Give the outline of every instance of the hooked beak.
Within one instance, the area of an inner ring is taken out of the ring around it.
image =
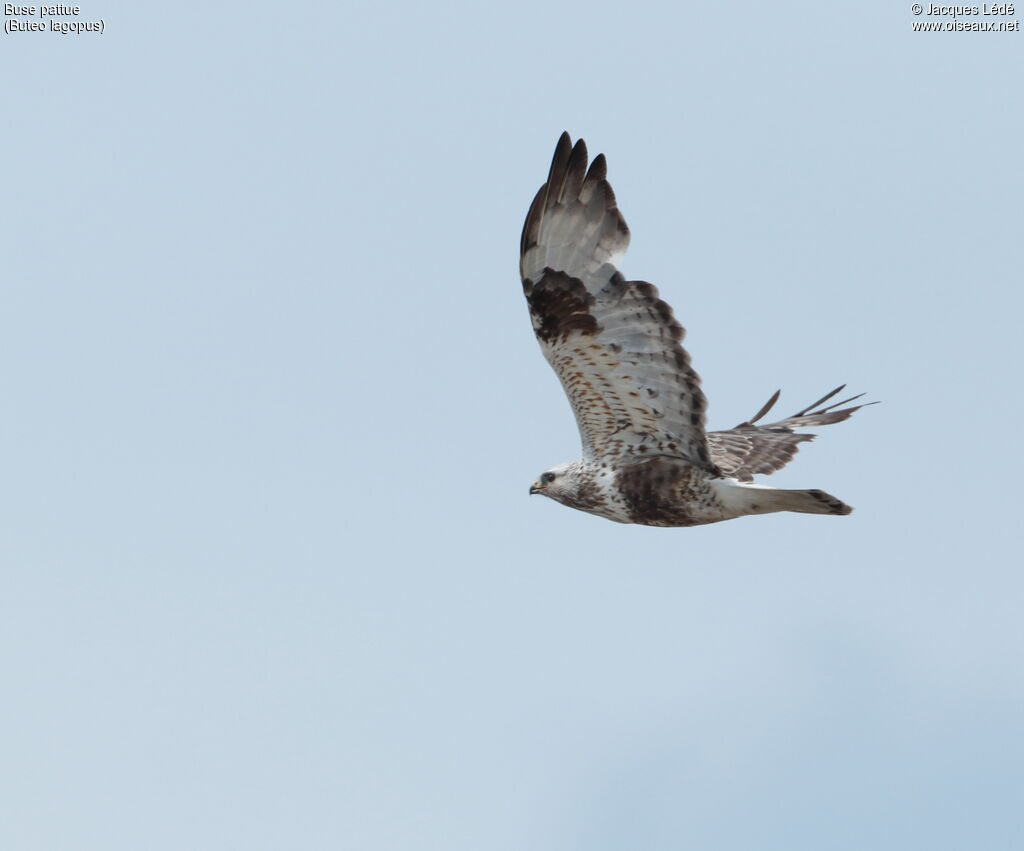
[[[535,482],[535,483],[531,485],[529,492],[530,496],[541,492],[544,490],[544,487]]]

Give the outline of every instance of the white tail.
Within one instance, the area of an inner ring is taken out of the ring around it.
[[[821,490],[785,490],[743,483],[734,480],[718,479],[711,483],[718,498],[727,509],[736,512],[735,516],[780,512],[784,511],[815,514],[848,515],[853,509],[835,497]]]

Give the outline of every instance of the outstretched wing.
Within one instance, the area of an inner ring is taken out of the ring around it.
[[[606,177],[605,156],[597,156],[587,171],[588,153],[582,138],[573,147],[569,135],[563,132],[555,151],[549,176],[532,203],[522,233],[520,271],[535,331],[545,356],[564,385],[579,426],[585,457],[606,462],[652,454],[678,456],[701,468],[715,473],[704,430],[706,403],[699,380],[681,343],[684,331],[653,285],[640,281],[626,281],[613,264],[627,249],[630,234]]]
[[[813,440],[816,434],[796,433],[793,429],[826,425],[845,421],[865,404],[834,410],[841,406],[860,398],[863,393],[818,409],[818,406],[832,398],[845,388],[843,384],[803,410],[779,422],[759,426],[754,424],[768,413],[780,396],[780,390],[776,392],[754,417],[730,430],[710,432],[707,437],[712,459],[723,475],[751,482],[753,475],[774,473],[790,462],[798,451],[800,443]]]

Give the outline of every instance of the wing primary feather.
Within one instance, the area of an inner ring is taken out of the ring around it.
[[[817,415],[826,413],[834,409],[863,397],[866,393],[861,393],[819,409],[812,411],[812,415]],[[876,404],[877,402],[873,403],[865,403],[868,404]],[[857,407],[863,407],[863,405]]]
[[[584,139],[578,139],[572,151],[565,169],[557,199],[559,203],[568,204],[578,197],[584,182],[588,158],[588,152]]]
[[[607,162],[604,154],[599,154],[594,159],[590,166],[585,179],[587,183],[594,182],[600,182],[605,180],[607,176]]]
[[[843,384],[834,389],[818,400],[792,416],[794,417],[803,416],[819,405],[825,402],[833,397],[843,390],[847,384]]]
[[[541,210],[547,209],[552,204],[552,198],[556,201],[560,197],[561,187],[565,177],[566,169],[573,151],[573,147],[568,132],[563,132],[556,146],[545,187],[545,200]]]
[[[546,182],[538,190],[531,205],[522,231],[520,252],[522,256],[531,245],[535,245],[540,225],[542,206],[547,190]]]
[[[752,425],[765,416],[771,408],[775,405],[781,394],[781,390],[779,388],[753,417],[748,420],[737,425],[736,428]]]

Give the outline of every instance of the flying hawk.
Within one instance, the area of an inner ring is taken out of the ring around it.
[[[862,406],[840,407],[860,396],[825,405],[844,388],[840,387],[788,419],[758,426],[780,395],[777,391],[753,418],[727,431],[705,432],[706,399],[681,341],[685,332],[651,283],[625,280],[614,263],[627,250],[630,234],[606,177],[606,160],[601,154],[589,165],[586,144],[561,134],[546,181],[532,203],[522,232],[520,272],[537,340],[568,395],[581,433],[583,458],[547,469],[529,489],[571,507],[619,522],[659,526],[689,526],[722,521],[746,515],[785,511],[846,516],[853,509],[822,490],[783,490],[751,484],[752,476],[780,470],[813,435],[794,430],[844,421]]]

